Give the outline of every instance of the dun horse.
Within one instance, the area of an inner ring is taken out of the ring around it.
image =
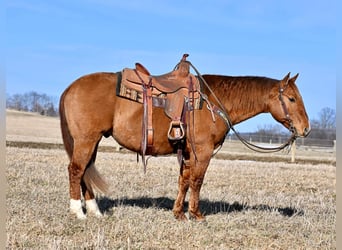
[[[65,148],[70,160],[68,168],[70,187],[70,212],[74,214],[81,219],[86,218],[82,208],[81,197],[85,200],[87,214],[102,215],[95,200],[94,189],[105,192],[106,185],[94,166],[99,142],[103,136],[107,137],[112,136],[120,145],[134,152],[142,153],[144,148],[142,141],[147,141],[141,127],[144,122],[144,115],[148,110],[153,113],[152,123],[153,129],[153,148],[146,153],[154,156],[171,154],[178,150],[180,145],[169,138],[171,118],[165,114],[165,109],[155,106],[147,108],[142,104],[117,95],[117,88],[122,76],[121,72],[117,73],[95,73],[83,76],[72,83],[63,93],[60,100],[60,114],[62,134]],[[275,119],[293,132],[295,136],[306,137],[311,129],[302,98],[295,83],[298,74],[292,77],[288,73],[281,81],[264,77],[236,77],[216,75],[202,75],[207,85],[201,88],[201,95],[205,100],[201,108],[185,110],[185,135],[182,139],[182,159],[180,163],[180,173],[178,183],[178,194],[174,204],[173,211],[175,218],[182,220],[186,220],[184,205],[186,194],[190,188],[189,206],[188,207],[189,217],[198,220],[204,220],[199,208],[199,199],[201,186],[211,158],[215,149],[221,145],[232,124],[237,124],[260,113],[270,113]],[[176,79],[178,84],[182,79],[177,76],[172,78],[162,77],[148,78],[157,81],[162,81],[166,79]]]

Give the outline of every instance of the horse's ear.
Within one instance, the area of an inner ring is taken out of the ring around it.
[[[290,71],[281,81],[280,84],[282,89],[283,88],[284,89],[288,84],[290,75]]]
[[[299,73],[296,74],[296,75],[289,79],[289,81],[293,82],[294,83],[298,77],[299,75]]]

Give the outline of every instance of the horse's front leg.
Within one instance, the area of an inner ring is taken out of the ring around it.
[[[189,207],[188,209],[189,213],[189,217],[194,219],[198,221],[202,221],[206,219],[205,218],[200,211],[199,204],[200,196],[200,192],[203,182],[206,171],[209,163],[203,164],[197,163],[191,168],[189,184],[190,184],[190,190]]]
[[[188,212],[189,210],[189,217],[198,221],[202,221],[206,219],[205,218],[200,211],[199,204],[200,196],[200,192],[207,169],[213,152],[209,150],[209,147],[205,147],[203,148],[197,147],[197,158],[191,161],[189,181],[190,192],[189,205]]]
[[[195,159],[194,154],[190,152],[190,157],[185,158],[186,165],[184,162],[182,165],[178,182],[178,193],[177,198],[174,204],[173,211],[175,218],[179,220],[187,220],[187,219],[184,213],[184,203],[188,189],[190,188],[190,192],[189,207],[188,209],[190,218],[193,218],[199,221],[206,219],[201,213],[199,207],[199,201],[200,191],[207,168],[212,154],[208,151],[206,155],[207,157],[202,154],[201,159]]]
[[[184,203],[187,191],[188,191],[189,187],[189,186],[190,166],[183,163],[180,170],[180,173],[178,181],[178,194],[176,200],[174,204],[173,211],[175,218],[179,220],[187,220],[187,219],[184,213]]]

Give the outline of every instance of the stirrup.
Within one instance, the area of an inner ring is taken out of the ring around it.
[[[168,132],[168,139],[173,141],[178,140],[180,140],[184,138],[185,134],[184,130],[183,123],[179,121],[171,121],[170,126]]]

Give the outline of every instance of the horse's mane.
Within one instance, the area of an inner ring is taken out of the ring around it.
[[[267,100],[269,99],[271,91],[273,91],[276,84],[280,82],[278,80],[266,77],[256,76],[234,76],[212,75],[203,75],[203,77],[206,81],[219,100],[227,105],[224,105],[229,108],[232,113],[236,111],[240,112],[243,110],[246,114],[261,110],[265,112]]]
[[[270,86],[274,84],[279,82],[279,80],[261,76],[237,76],[215,75],[211,75],[207,74],[202,76],[204,77],[202,78],[210,80],[207,82],[212,89],[219,88],[223,91],[226,90],[231,90],[229,89],[233,88],[236,90],[240,90],[242,91],[251,88],[256,88],[262,90],[266,90],[270,88]]]

